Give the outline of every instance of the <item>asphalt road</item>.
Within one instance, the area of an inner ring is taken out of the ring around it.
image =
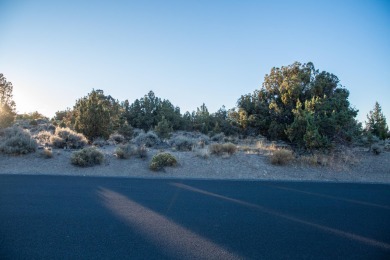
[[[0,175],[0,259],[390,259],[390,185],[275,182],[135,179],[110,178]]]

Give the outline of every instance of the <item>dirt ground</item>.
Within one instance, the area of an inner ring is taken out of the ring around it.
[[[267,153],[263,153],[241,150],[230,156],[219,156],[211,155],[205,159],[197,156],[194,151],[180,152],[170,148],[163,150],[174,155],[180,164],[176,167],[167,167],[160,171],[154,172],[149,169],[149,164],[154,154],[163,151],[159,149],[148,149],[148,157],[144,159],[135,158],[125,159],[118,159],[115,155],[115,146],[111,145],[99,148],[105,155],[104,164],[95,166],[83,168],[75,166],[70,163],[71,150],[53,149],[53,157],[48,159],[44,158],[41,150],[31,154],[16,156],[11,156],[0,154],[0,174],[62,175],[81,176],[99,176],[122,177],[151,178],[182,178],[205,179],[230,179],[263,180],[304,181],[338,182],[381,183],[390,184],[390,152],[383,152],[377,156],[367,151],[355,152],[353,162],[341,163],[329,166],[310,165],[297,161],[287,165],[280,166],[271,164]]]

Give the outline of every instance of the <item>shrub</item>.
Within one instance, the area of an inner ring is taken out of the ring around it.
[[[0,152],[7,154],[11,154],[15,155],[24,154],[35,152],[37,148],[37,142],[33,139],[28,131],[16,126],[13,127],[10,127],[3,130],[2,138],[0,141]]]
[[[223,141],[225,137],[224,133],[220,133],[213,135],[211,138],[211,140],[217,142],[221,142]]]
[[[100,137],[96,138],[95,138],[92,144],[95,146],[103,147],[103,146],[107,144],[107,143],[104,138]]]
[[[131,139],[133,136],[133,129],[127,122],[127,120],[125,123],[121,124],[117,131],[118,131],[119,134],[123,135],[126,140],[131,140]]]
[[[41,155],[43,155],[41,156],[47,159],[52,158],[53,156],[52,150],[47,148],[44,148],[42,151]]]
[[[138,157],[143,159],[147,157],[147,150],[145,146],[143,145],[139,146],[138,145],[137,151],[137,155]]]
[[[53,146],[58,148],[62,148],[66,147],[67,148],[76,149],[84,147],[88,142],[88,141],[84,135],[76,132],[68,128],[56,128],[55,133],[55,135],[50,137],[50,142]]]
[[[293,161],[294,157],[292,151],[284,149],[279,149],[281,150],[275,150],[270,156],[270,160],[272,164],[277,165],[285,165]]]
[[[38,141],[38,143],[45,145],[43,144],[49,144],[50,142],[50,138],[52,137],[52,133],[48,131],[43,131],[39,132],[34,138]]]
[[[124,145],[120,145],[117,147],[116,148],[115,153],[119,159],[127,159],[137,154],[137,146],[135,145],[128,144]]]
[[[224,145],[223,143],[223,148],[224,152],[228,153],[230,155],[234,154],[237,150],[237,149],[236,145],[235,145],[231,143],[225,143]]]
[[[170,144],[178,150],[181,151],[191,151],[196,142],[194,139],[184,136],[179,135],[171,139]]]
[[[234,154],[237,150],[237,146],[231,143],[226,143],[224,144],[212,144],[209,146],[209,150],[211,154],[220,155],[221,155],[224,153],[226,153],[230,155]]]
[[[155,131],[160,138],[164,139],[168,139],[173,131],[173,129],[171,125],[165,117],[163,116],[161,120],[155,127]]]
[[[194,152],[196,156],[204,159],[208,159],[210,157],[210,153],[208,149],[206,148],[202,148],[198,149],[195,149]]]
[[[158,137],[153,131],[148,131],[150,132],[144,133],[140,132],[136,138],[134,138],[135,145],[136,144],[139,146],[144,145],[147,147],[152,147],[157,145],[161,143],[161,141]]]
[[[103,153],[96,148],[94,147],[90,147],[86,148],[81,149],[83,150],[77,151],[72,153],[71,158],[71,163],[77,166],[86,167],[95,165],[100,164],[104,161],[104,157]]]
[[[375,155],[379,155],[382,151],[380,146],[378,144],[374,144],[373,146],[372,144],[371,150]]]
[[[161,169],[167,166],[175,166],[177,165],[177,161],[175,157],[169,153],[159,153],[152,158],[150,165],[150,169],[156,171]]]
[[[142,146],[138,146],[131,144],[128,144],[124,145],[120,145],[116,148],[115,152],[116,156],[120,159],[127,159],[133,156],[134,156],[141,158],[146,158],[147,156],[147,150],[145,146],[141,145]]]
[[[125,137],[122,135],[118,133],[114,133],[110,135],[108,140],[114,143],[115,144],[124,143],[125,141]]]

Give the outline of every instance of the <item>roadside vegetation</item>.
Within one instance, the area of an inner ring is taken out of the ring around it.
[[[290,65],[272,68],[259,89],[239,97],[235,108],[227,109],[223,106],[214,113],[210,113],[206,105],[202,103],[195,111],[182,113],[179,108],[168,100],[159,98],[151,91],[131,104],[128,100],[120,101],[107,94],[102,90],[93,90],[84,97],[77,100],[73,107],[57,112],[53,118],[47,118],[37,111],[27,114],[17,114],[12,94],[13,85],[0,73],[0,152],[9,155],[16,155],[32,153],[39,149],[43,158],[53,158],[53,149],[75,150],[71,160],[72,164],[80,166],[89,166],[102,163],[105,155],[96,147],[103,148],[109,144],[116,147],[113,153],[118,159],[146,158],[150,150],[170,150],[174,152],[192,152],[195,157],[206,159],[213,157],[229,158],[238,152],[242,153],[267,156],[271,164],[280,165],[300,164],[311,166],[330,166],[338,163],[343,164],[356,163],[356,157],[352,152],[357,149],[377,155],[390,150],[389,129],[379,103],[375,103],[373,110],[369,112],[365,126],[356,120],[357,111],[349,102],[349,91],[341,85],[337,76],[331,73],[317,70],[311,62],[304,64],[296,62]],[[173,155],[164,152],[152,157],[150,168],[156,170],[177,164],[177,160]]]
[[[73,152],[71,158],[71,163],[74,165],[82,167],[88,167],[96,165],[102,164],[104,160],[104,155],[101,151],[94,147],[88,147],[82,149],[78,151]]]
[[[177,160],[172,154],[168,153],[161,153],[154,155],[150,163],[150,169],[154,171],[162,170],[165,167],[173,167],[177,165]]]

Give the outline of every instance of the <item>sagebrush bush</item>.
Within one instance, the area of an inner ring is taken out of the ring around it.
[[[140,158],[146,158],[147,156],[147,150],[145,146],[141,145],[142,146],[138,146],[131,144],[127,144],[123,145],[119,145],[118,148],[117,146],[115,152],[116,156],[120,159],[127,159],[133,156]]]
[[[125,144],[127,145],[121,145],[117,146],[115,152],[116,156],[120,159],[127,159],[137,154],[137,146],[135,145],[129,144]]]
[[[157,135],[152,131],[150,131],[146,133],[139,133],[137,137],[134,138],[133,142],[139,146],[144,145],[147,147],[153,147],[161,143],[161,141]]]
[[[160,154],[156,154],[152,159],[150,165],[150,169],[156,171],[161,169],[167,166],[176,166],[177,164],[177,160],[174,156],[169,153],[158,153]]]
[[[208,149],[206,148],[197,148],[192,151],[194,152],[196,156],[201,158],[206,159],[210,157],[210,153]]]
[[[225,138],[225,137],[224,133],[220,133],[213,135],[210,139],[213,141],[218,142],[222,142]]]
[[[125,141],[125,137],[122,135],[118,133],[114,133],[110,135],[108,140],[114,143],[114,144],[118,144],[126,142]]]
[[[226,153],[230,155],[234,154],[237,150],[237,146],[231,143],[227,143],[223,144],[214,143],[209,146],[209,150],[211,154],[220,155]]]
[[[377,144],[373,144],[375,145],[372,145],[371,150],[375,155],[379,155],[382,151],[381,147]]]
[[[107,143],[105,139],[101,137],[97,137],[99,138],[95,138],[92,144],[92,145],[96,146],[101,147],[105,146]]]
[[[88,141],[86,137],[82,134],[78,133],[74,131],[69,128],[62,128],[58,127],[55,131],[55,134],[51,136],[50,141],[51,144],[55,147],[59,148],[63,148],[78,149],[83,147],[88,144]]]
[[[191,151],[196,143],[196,140],[189,137],[179,135],[172,138],[170,141],[171,146],[175,147],[177,150],[182,151]]]
[[[31,153],[36,151],[37,147],[37,142],[33,139],[28,131],[16,126],[10,127],[3,130],[2,137],[0,140],[0,152],[7,154],[16,155]]]
[[[104,160],[104,155],[101,151],[94,147],[88,147],[87,148],[83,148],[83,149],[72,153],[71,158],[71,163],[77,166],[84,167],[94,166],[95,165],[102,164]]]
[[[284,165],[288,164],[294,160],[294,156],[291,150],[281,149],[273,151],[273,152],[270,156],[270,160],[272,164],[277,165]]]
[[[52,133],[49,131],[47,131],[43,130],[45,131],[40,131],[34,138],[42,145],[49,144],[50,142],[50,138],[52,137]]]

